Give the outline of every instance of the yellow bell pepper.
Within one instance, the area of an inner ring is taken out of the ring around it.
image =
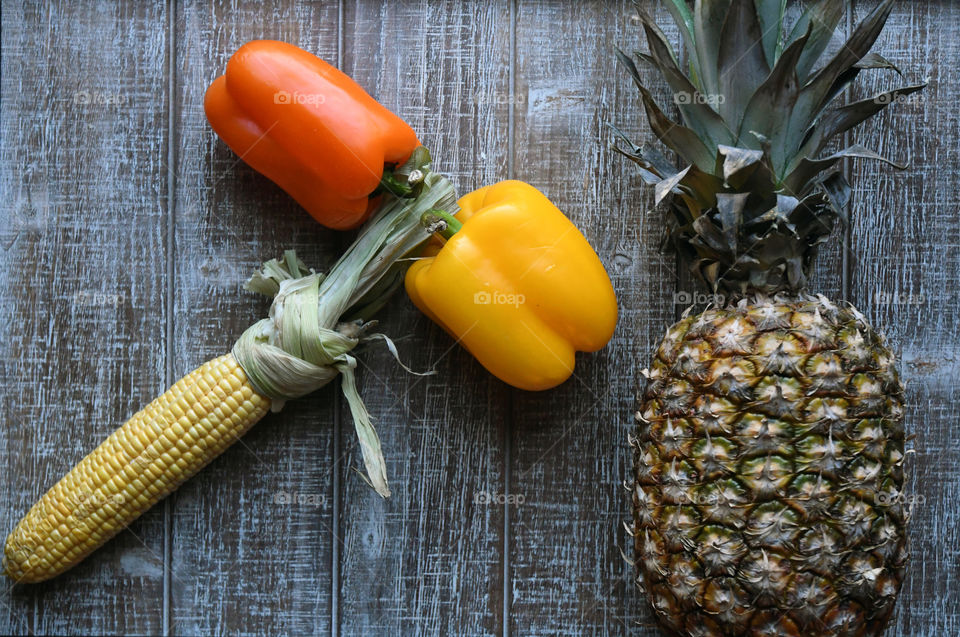
[[[504,181],[464,195],[458,202],[461,211],[449,222],[454,233],[443,243],[435,242],[426,246],[425,256],[410,267],[405,279],[406,290],[415,305],[468,349],[486,369],[506,383],[525,390],[545,390],[561,384],[573,374],[576,351],[597,351],[610,340],[616,323],[617,305],[611,282],[598,256],[574,224],[537,189],[521,181]]]

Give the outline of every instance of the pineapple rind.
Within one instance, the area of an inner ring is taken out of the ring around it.
[[[638,416],[639,433],[634,444],[635,486],[633,497],[635,549],[642,582],[662,627],[679,634],[729,634],[828,635],[879,633],[889,617],[902,581],[907,555],[905,527],[903,393],[892,353],[859,312],[817,296],[754,297],[685,318],[669,329],[650,368]]]

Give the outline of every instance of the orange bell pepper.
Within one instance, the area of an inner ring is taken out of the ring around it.
[[[307,51],[283,42],[262,40],[246,43],[229,60],[225,74],[213,81],[205,96],[204,107],[211,126],[236,154],[287,192],[320,223],[333,229],[348,229],[361,224],[378,204],[375,195],[387,167],[402,164],[420,144],[414,131],[405,122],[375,100],[347,75]]]
[[[490,372],[508,384],[527,390],[545,390],[559,385],[573,374],[576,351],[597,351],[611,339],[617,318],[616,298],[609,277],[594,250],[570,220],[533,186],[519,181],[505,181],[468,193],[457,202],[461,210],[448,222],[453,233],[445,243],[427,244],[425,257],[415,262],[406,273],[405,287],[415,305],[467,348]]]

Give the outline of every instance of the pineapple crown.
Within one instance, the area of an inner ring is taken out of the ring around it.
[[[819,245],[829,237],[838,221],[846,223],[851,188],[837,166],[845,158],[869,158],[900,166],[859,144],[822,156],[830,142],[903,97],[922,89],[926,84],[900,87],[854,103],[836,104],[843,90],[865,69],[887,69],[903,75],[893,64],[871,50],[889,15],[894,0],[883,0],[855,29],[844,45],[830,58],[823,55],[846,9],[842,0],[812,1],[788,30],[787,0],[663,0],[679,29],[689,57],[687,74],[663,32],[641,8],[637,7],[650,52],[635,52],[636,58],[655,67],[672,90],[682,123],[672,121],[657,104],[632,58],[618,49],[616,53],[638,87],[651,129],[662,143],[676,153],[685,167],[680,171],[656,149],[636,146],[618,129],[613,129],[627,146],[614,148],[640,166],[642,179],[655,188],[655,203],[669,202],[664,246],[671,245],[689,263],[692,273],[716,292],[731,294],[798,292],[804,288]]]

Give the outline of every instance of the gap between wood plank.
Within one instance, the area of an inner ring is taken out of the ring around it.
[[[331,539],[330,606],[330,628],[332,637],[340,637],[340,599],[341,577],[340,573],[342,556],[340,549],[340,538],[344,537],[344,530],[342,526],[342,488],[338,466],[342,451],[341,427],[342,423],[342,392],[336,391],[334,395],[331,471],[332,475],[332,517],[331,526],[334,531]],[[342,71],[344,64],[344,0],[338,0],[337,19],[337,65]]]
[[[173,346],[174,338],[175,251],[174,247],[176,223],[176,145],[175,141],[176,81],[178,70],[176,63],[176,7],[175,0],[167,0],[167,22],[166,29],[168,53],[167,84],[168,95],[167,106],[167,167],[166,262],[167,270],[165,310],[165,387],[172,387],[174,376]],[[164,636],[170,635],[171,622],[172,525],[171,497],[163,499],[163,558],[161,631]]]
[[[514,424],[513,396],[515,390],[509,389],[506,395],[507,399],[503,440],[503,467],[504,497],[502,561],[502,637],[510,637],[511,590],[510,547],[511,543],[510,522],[511,465],[512,461],[511,449]],[[508,127],[507,178],[515,179],[515,132],[517,41],[517,0],[510,0],[509,36],[510,42],[508,86],[509,94]]]
[[[853,265],[850,258],[852,242],[852,221],[850,217],[853,207],[852,202],[848,204],[848,221],[843,227],[840,239],[842,243],[841,248],[841,300],[849,302],[850,298],[850,282]],[[854,29],[856,4],[855,0],[850,0],[845,20],[844,42],[852,34]],[[843,159],[843,170],[846,176],[852,176],[852,157]],[[845,94],[844,105],[850,104],[854,89],[852,82],[846,89]],[[848,148],[851,144],[852,131],[848,130],[843,135],[843,147]]]

